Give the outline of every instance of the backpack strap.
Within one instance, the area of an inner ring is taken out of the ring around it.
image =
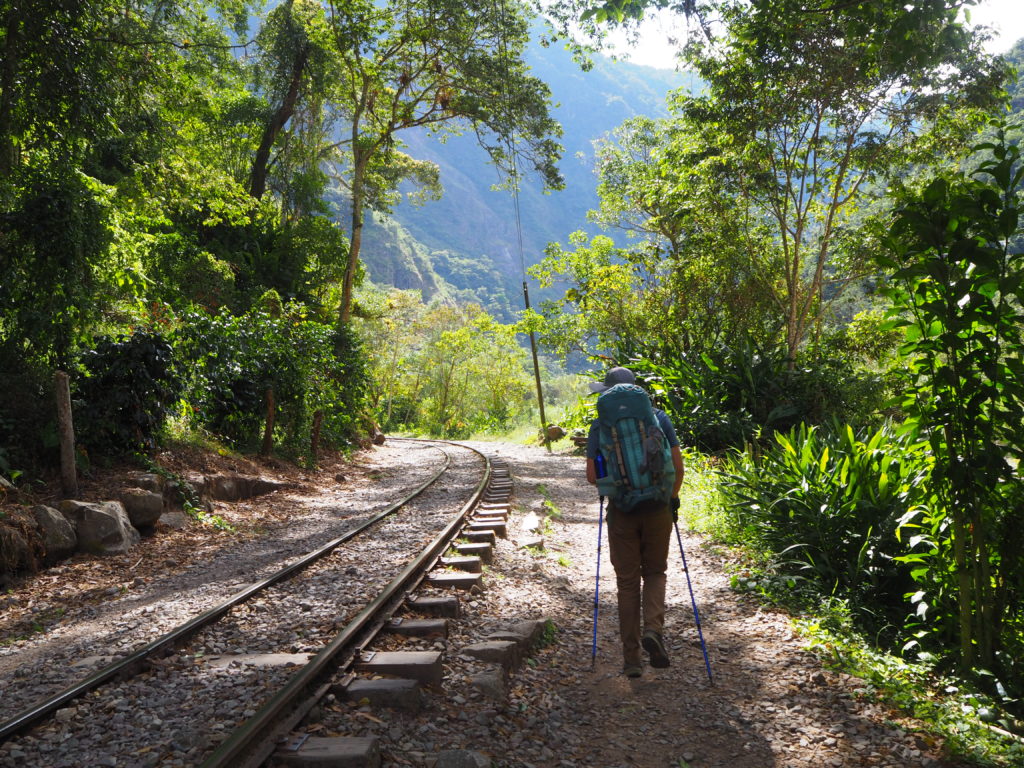
[[[631,487],[627,465],[622,452],[621,440],[619,438],[617,430],[613,423],[610,428],[612,439],[620,469],[620,474],[626,487]]]

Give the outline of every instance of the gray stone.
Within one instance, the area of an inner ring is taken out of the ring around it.
[[[515,643],[521,652],[529,651],[530,643],[530,639],[528,636],[509,631],[500,631],[486,635],[483,639],[485,641],[510,641]]]
[[[457,750],[445,750],[439,753],[435,764],[435,768],[489,768],[491,761],[488,757],[478,752],[469,750]]]
[[[159,474],[153,473],[143,473],[135,476],[135,481],[136,487],[145,490],[155,493],[162,493],[165,486],[165,478]]]
[[[513,667],[518,663],[519,655],[519,648],[516,642],[504,640],[478,642],[465,647],[460,651],[464,654],[480,660],[499,664],[507,670]]]
[[[187,493],[200,497],[204,496],[207,491],[207,478],[203,475],[196,473],[187,473],[181,482],[175,484],[183,486]]]
[[[460,604],[457,597],[421,597],[413,596],[406,603],[413,612],[433,616],[438,616],[452,618],[458,618],[460,614]]]
[[[520,548],[527,549],[532,549],[543,550],[545,545],[545,540],[543,536],[530,536],[519,540],[518,544]]]
[[[185,528],[189,522],[189,516],[181,509],[169,509],[162,514],[159,519],[160,523],[174,530],[179,530]]]
[[[417,680],[426,685],[441,686],[443,676],[442,653],[433,651],[381,651],[371,653],[355,662],[353,666],[356,671],[374,675],[391,675],[403,678]]]
[[[250,496],[264,495],[283,488],[287,487],[288,484],[256,477],[258,478],[251,478],[251,483],[249,493]]]
[[[132,550],[140,541],[140,534],[131,524],[123,505],[117,501],[90,503],[73,500],[60,501],[59,509],[74,527],[77,535],[79,550],[103,554],[121,554]]]
[[[120,499],[125,508],[131,524],[137,528],[154,526],[165,509],[165,502],[162,494],[139,488],[131,488],[123,490]]]
[[[188,752],[194,748],[200,746],[205,742],[202,734],[199,729],[191,727],[186,727],[179,730],[173,734],[170,744],[171,748],[179,752]]]
[[[77,536],[71,523],[57,510],[44,505],[37,505],[31,510],[41,534],[45,550],[45,561],[51,564],[72,554],[77,546]]]
[[[244,497],[242,488],[237,477],[230,475],[216,475],[207,478],[206,487],[205,489],[208,496],[213,499],[224,501],[236,501]]]
[[[0,525],[0,580],[2,580],[5,574],[14,573],[25,570],[30,570],[34,568],[34,557],[29,543],[19,531],[7,525]]]
[[[288,486],[287,484],[252,476],[234,475],[216,475],[206,478],[205,491],[210,498],[223,501],[235,501],[269,493]]]
[[[561,426],[552,424],[547,426],[546,431],[548,440],[551,441],[559,440],[565,437],[567,433],[565,429]]]
[[[381,763],[379,740],[375,737],[311,737],[294,750],[287,745],[274,752],[274,762],[287,766],[299,766],[303,768],[314,766],[323,766],[333,768],[377,768]]]
[[[546,628],[549,624],[553,626],[553,622],[549,619],[543,619],[529,620],[518,622],[510,627],[509,632],[527,637],[527,647],[533,647],[541,638]]]
[[[507,689],[505,676],[499,668],[495,670],[489,670],[475,674],[470,677],[470,684],[478,690],[486,697],[495,701],[503,701],[507,693]]]

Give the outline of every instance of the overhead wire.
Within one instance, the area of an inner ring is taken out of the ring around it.
[[[505,77],[502,82],[502,87],[510,130],[504,138],[511,165],[510,175],[514,217],[521,273],[525,312],[529,313],[531,309],[528,289],[519,188],[519,178],[514,125],[511,120],[512,110],[512,102],[508,85],[510,77],[507,38],[507,0],[493,0],[499,21],[498,40],[499,54],[505,70]],[[542,440],[548,452],[552,450],[547,428],[537,346],[535,333],[531,328],[529,335],[540,420]]]

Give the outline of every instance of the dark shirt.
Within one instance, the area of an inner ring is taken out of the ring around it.
[[[666,437],[671,448],[679,445],[677,437],[670,419],[665,412],[659,409],[655,408],[654,413],[662,430]],[[588,439],[586,456],[590,459],[595,459],[599,451],[599,432],[597,420],[594,420],[591,424],[588,434]]]

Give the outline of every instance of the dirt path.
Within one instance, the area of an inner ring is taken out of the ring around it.
[[[593,488],[583,481],[583,458],[546,454],[542,449],[502,446],[498,449],[510,459],[517,482],[515,500],[522,509],[537,509],[547,493],[563,515],[546,542],[551,554],[534,576],[516,584],[511,576],[500,583],[501,590],[518,590],[561,627],[558,643],[544,656],[549,673],[539,684],[557,693],[567,710],[563,725],[574,732],[570,749],[557,756],[569,765],[610,767],[717,766],[760,768],[774,766],[948,766],[931,737],[893,726],[898,715],[862,699],[862,681],[823,669],[795,635],[788,617],[760,608],[752,597],[730,591],[723,561],[696,537],[683,534],[683,541],[715,683],[709,684],[677,544],[670,560],[666,636],[673,665],[664,671],[646,667],[640,680],[622,677],[616,622],[614,573],[604,546],[601,565],[597,666],[590,670],[592,616],[597,540],[598,505]]]
[[[614,572],[602,547],[597,663],[590,669],[598,506],[594,490],[583,481],[583,458],[505,443],[474,443],[477,447],[508,460],[515,482],[509,541],[501,541],[484,595],[475,598],[466,613],[488,622],[547,617],[558,627],[556,638],[510,680],[507,699],[500,704],[475,698],[475,691],[447,691],[415,718],[382,712],[359,721],[384,741],[385,766],[415,765],[433,768],[439,750],[458,747],[487,755],[496,767],[690,768],[743,768],[845,766],[955,766],[941,757],[941,746],[903,719],[861,697],[862,682],[824,669],[793,633],[788,617],[760,608],[753,598],[729,590],[723,559],[694,536],[683,537],[714,678],[709,686],[678,548],[670,559],[666,637],[673,665],[664,671],[647,668],[637,681],[622,677],[617,631]],[[17,628],[40,602],[57,614],[61,603],[83,599],[82,574],[88,574],[87,597],[97,607],[127,591],[142,598],[154,586],[171,595],[175,578],[186,580],[192,563],[239,545],[229,535],[192,525],[186,532],[169,532],[144,542],[140,551],[127,558],[77,560],[43,573],[0,599],[0,625]],[[300,526],[307,509],[332,516],[380,496],[389,467],[399,475],[401,444],[396,442],[358,457],[349,467],[335,464],[319,472],[291,472],[295,489],[217,509],[246,532],[245,539],[278,537],[282,526]],[[546,498],[559,510],[546,531],[546,553],[539,555],[517,547],[527,517],[543,513]],[[18,657],[18,642],[9,634],[2,656]],[[62,622],[60,632],[76,631]]]

